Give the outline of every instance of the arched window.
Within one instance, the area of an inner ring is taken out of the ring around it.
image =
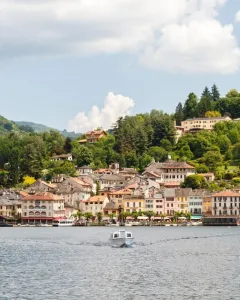
[[[46,206],[44,205],[40,207],[42,208],[40,209],[46,209]]]
[[[31,205],[30,204],[29,209],[34,209],[34,207],[35,206]]]
[[[44,211],[42,211],[41,214],[42,216],[46,216],[46,212]]]
[[[40,214],[39,210],[38,212],[37,210],[35,213],[36,216],[39,216]]]
[[[35,212],[31,211],[29,213],[30,216],[34,215],[34,213]]]

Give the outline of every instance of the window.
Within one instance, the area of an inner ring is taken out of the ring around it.
[[[129,202],[127,202],[127,207],[129,207]]]
[[[139,207],[141,207],[141,202],[139,202]]]

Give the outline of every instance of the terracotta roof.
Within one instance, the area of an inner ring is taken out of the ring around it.
[[[129,185],[125,188],[130,189],[134,189],[138,188],[138,183],[134,183]]]
[[[129,189],[120,189],[122,190],[115,191],[110,193],[110,195],[131,195],[132,193],[133,192]]]
[[[106,198],[106,196],[102,196],[99,195],[95,196],[94,196],[87,200],[87,202],[103,202]]]
[[[88,135],[98,135],[105,134],[107,133],[103,130],[92,130],[94,131],[89,131],[85,134]]]
[[[71,179],[78,184],[82,185],[83,186],[91,187],[91,184],[89,183],[87,183],[82,180],[81,179],[72,177]]]
[[[27,192],[23,191],[19,191],[19,194],[24,197],[29,196],[29,194]]]
[[[63,198],[51,193],[47,192],[40,192],[42,193],[37,193],[33,195],[30,195],[24,198],[23,197],[23,201],[28,200],[47,200],[51,201],[56,200],[64,200]]]
[[[155,177],[160,178],[161,176],[153,172],[149,171],[145,171],[143,174],[145,175],[147,173]]]
[[[163,185],[166,186],[180,186],[181,182],[167,182]]]
[[[229,197],[227,196],[234,197],[240,197],[240,193],[235,192],[231,191],[222,191],[218,193],[211,195],[214,197]]]

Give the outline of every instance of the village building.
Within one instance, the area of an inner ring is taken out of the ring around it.
[[[203,212],[203,203],[205,192],[204,190],[192,190],[189,196],[189,211],[193,216],[195,215],[199,215],[201,216]]]
[[[166,214],[168,216],[173,216],[175,211],[179,210],[178,209],[178,204],[176,198],[176,189],[165,189],[163,194],[164,196],[164,214]]]
[[[84,210],[85,212],[89,212],[92,213],[93,216],[96,216],[99,212],[103,214],[104,216],[104,207],[106,207],[106,204],[109,203],[109,199],[107,197],[103,196],[93,196],[83,203],[85,207]]]
[[[0,197],[0,216],[19,219],[21,218],[22,210],[21,208],[22,204],[21,200],[19,199],[12,200]]]
[[[114,174],[114,171],[112,169],[108,168],[100,168],[102,169],[98,169],[93,172],[96,176],[99,175],[100,176],[101,175],[108,174],[109,175]]]
[[[162,163],[156,162],[151,163],[145,170],[143,174],[145,176],[148,178],[149,171],[151,175],[152,173],[156,174],[160,176],[157,181],[158,182],[163,184],[171,182],[183,182],[187,176],[194,174],[195,174],[195,168],[187,163],[188,162],[183,162],[171,160],[170,156],[169,155],[169,159]]]
[[[124,178],[126,179],[124,180],[130,180],[135,177],[138,173],[136,169],[134,168],[121,168],[119,172],[119,176],[120,175]]]
[[[73,159],[73,155],[69,153],[67,154],[55,155],[51,157],[51,161],[64,161],[64,160],[68,161],[72,161]]]
[[[64,200],[63,198],[48,192],[35,193],[37,194],[30,195],[22,199],[22,223],[38,223],[51,224],[54,219],[58,219],[67,217],[65,215]]]
[[[231,118],[226,116],[225,117],[221,117],[205,118],[198,118],[188,119],[184,121],[181,122],[181,127],[185,128],[184,129],[184,133],[190,132],[194,132],[205,129],[206,130],[213,130],[214,125],[219,122],[227,121],[231,121]]]
[[[56,191],[57,185],[53,183],[48,183],[43,180],[39,179],[38,180],[28,187],[25,191],[26,192],[30,194],[32,194],[42,192],[49,192],[54,193]]]
[[[68,177],[66,176],[61,182],[57,184],[57,187],[56,194],[63,198],[65,203],[67,203],[72,206],[76,208],[81,210],[82,208],[81,206],[82,202],[87,200],[90,198],[92,190],[92,185],[86,182],[79,178],[75,177]]]
[[[110,201],[112,201],[115,205],[119,206],[120,204],[123,208],[123,200],[126,198],[130,197],[133,193],[133,191],[129,189],[125,188],[126,189],[122,189],[109,193],[109,197]]]
[[[212,195],[212,215],[215,216],[239,216],[240,214],[240,193],[239,193],[232,191],[221,191],[223,192],[216,193]]]
[[[192,191],[192,189],[188,188],[179,188],[175,190],[175,194],[177,203],[177,211],[185,214],[189,212],[189,197]]]
[[[109,220],[115,218],[117,218],[119,214],[119,206],[118,206],[114,203],[112,202],[108,202],[110,203],[107,203],[103,209],[103,214],[105,218],[105,220]]]
[[[145,199],[143,194],[139,193],[140,194],[137,194],[125,197],[122,201],[123,205],[122,207],[124,212],[130,212],[128,213],[137,212],[141,212],[145,211]]]
[[[203,197],[203,202],[202,215],[207,217],[212,215],[212,198],[211,194],[205,194]]]
[[[124,188],[122,187],[124,187],[126,183],[125,179],[121,176],[116,174],[102,174],[98,179],[99,185],[100,183],[100,188],[103,189],[106,187]]]
[[[149,191],[149,193],[148,197],[145,198],[146,203],[145,205],[146,211],[152,211],[157,215],[163,215],[164,213],[164,206],[165,202],[163,194],[163,191],[159,190],[155,190],[154,192]]]
[[[77,171],[79,175],[88,175],[93,174],[93,169],[91,167],[87,166],[83,166],[78,168],[77,167]]]
[[[107,133],[103,130],[94,130],[92,131],[88,131],[86,134],[86,142],[89,143],[95,143],[101,139],[102,138],[107,136]]]

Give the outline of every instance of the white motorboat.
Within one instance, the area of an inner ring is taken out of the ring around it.
[[[113,232],[110,237],[110,241],[113,247],[128,247],[132,245],[133,241],[133,237],[131,232],[120,229],[120,230]]]
[[[74,222],[72,219],[55,219],[57,220],[53,220],[52,225],[54,227],[68,227],[73,226]]]

